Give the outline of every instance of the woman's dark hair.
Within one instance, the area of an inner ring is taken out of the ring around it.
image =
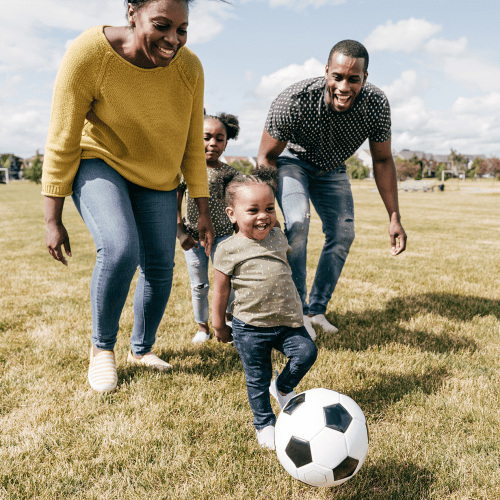
[[[234,207],[234,202],[238,188],[250,184],[267,184],[271,189],[274,195],[276,191],[278,182],[276,169],[271,167],[261,167],[253,167],[250,175],[235,175],[228,183],[225,189],[225,194],[224,194],[226,206]]]
[[[228,140],[232,139],[236,139],[239,133],[240,129],[238,118],[235,115],[223,113],[216,115],[205,115],[204,119],[212,119],[217,120],[223,124],[226,130],[227,138]]]

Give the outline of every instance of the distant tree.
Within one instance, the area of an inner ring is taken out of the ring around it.
[[[352,156],[346,160],[346,167],[348,175],[352,179],[363,179],[368,177],[369,171],[367,167],[363,165],[363,163],[356,156]]]
[[[452,149],[451,150],[450,155],[448,155],[448,159],[457,170],[457,172],[462,173],[465,175],[467,170],[468,161],[466,157],[458,153]]]
[[[441,162],[436,165],[435,170],[436,179],[441,180],[442,176],[442,171],[447,169],[447,168],[446,164]],[[447,173],[446,175],[445,173],[445,180],[451,177],[451,174]]]
[[[495,157],[492,157],[487,160],[489,172],[496,178],[500,178],[500,159]]]
[[[236,160],[228,164],[231,166],[242,173],[246,175],[250,174],[251,170],[252,170],[253,166],[249,161],[245,160],[240,161]]]
[[[1,158],[1,167],[4,168],[10,169],[12,164],[12,162],[11,155],[7,154],[3,154]]]
[[[38,184],[41,182],[42,172],[42,162],[39,156],[38,151],[35,158],[33,161],[32,166],[24,171],[24,178],[25,178]]]
[[[421,178],[421,172],[420,165],[417,165],[411,162],[411,160],[406,160],[399,157],[395,158],[395,163],[398,181],[404,181],[410,178],[412,179]]]
[[[487,171],[487,165],[483,165],[484,162],[485,161],[479,158],[475,158],[469,170],[467,170],[466,175],[469,178],[474,178],[477,176],[484,175]],[[484,171],[483,175],[481,172]]]

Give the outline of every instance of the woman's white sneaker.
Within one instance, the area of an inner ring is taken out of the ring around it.
[[[99,351],[95,357],[93,354],[93,349],[91,346],[90,355],[90,361],[88,375],[88,379],[90,384],[93,389],[99,392],[107,392],[114,391],[117,386],[117,373],[115,359],[113,351],[105,350]]]

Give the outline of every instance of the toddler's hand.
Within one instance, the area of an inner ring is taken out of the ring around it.
[[[232,330],[229,326],[225,325],[220,329],[215,329],[215,337],[217,338],[218,342],[228,343],[233,341]]]

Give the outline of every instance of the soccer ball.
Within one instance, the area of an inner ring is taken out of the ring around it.
[[[340,485],[356,474],[361,467],[367,455],[369,443],[368,430],[364,414],[354,400],[335,391],[322,388],[317,388],[300,393],[288,402],[278,417],[275,429],[275,445],[278,458],[285,469],[291,476],[309,485],[319,487],[328,487]]]

